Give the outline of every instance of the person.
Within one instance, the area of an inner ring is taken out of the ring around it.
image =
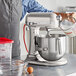
[[[14,40],[14,42],[12,48],[12,56],[13,58],[20,57],[20,47],[19,34],[20,24],[20,20],[22,20],[26,14],[28,11],[28,13],[33,12],[54,12],[52,10],[48,10],[41,5],[35,0],[0,0],[0,37],[4,37]]]

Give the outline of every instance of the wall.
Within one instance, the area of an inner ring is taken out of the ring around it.
[[[51,10],[58,11],[60,11],[57,9],[68,6],[76,6],[76,0],[37,0],[40,4],[45,5],[43,6]],[[61,10],[62,9],[60,9],[60,10]]]
[[[45,7],[50,10],[57,11],[63,11],[65,10],[61,9],[67,6],[76,6],[76,0],[36,0]],[[25,50],[24,44],[23,41],[23,26],[25,22],[25,17],[22,22],[21,20],[20,32],[20,36],[21,50],[21,55],[26,55],[27,53]],[[28,41],[27,34],[26,32],[26,40],[28,46]],[[75,47],[74,46],[74,48],[75,48]]]

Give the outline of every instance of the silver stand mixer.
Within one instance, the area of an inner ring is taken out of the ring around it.
[[[66,36],[61,30],[59,27],[59,21],[56,14],[52,13],[29,13],[26,17],[26,21],[27,29],[29,32],[30,39],[29,40],[30,44],[29,42],[29,50],[28,55],[26,59],[27,62],[28,60],[28,63],[40,65],[55,66],[59,65],[63,65],[67,63],[67,59],[65,58],[64,57],[66,49],[65,50],[66,42]]]

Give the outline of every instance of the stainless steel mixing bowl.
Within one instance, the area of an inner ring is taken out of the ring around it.
[[[65,53],[65,49],[66,51],[65,46],[66,46],[65,43],[65,37],[66,39],[65,35],[63,35],[59,34],[57,38],[55,35],[53,35],[50,37],[36,37],[36,41],[37,45],[36,47],[41,57],[45,59],[45,60],[52,61],[57,60],[63,57]]]

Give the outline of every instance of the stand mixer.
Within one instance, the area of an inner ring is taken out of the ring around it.
[[[26,17],[26,23],[27,29],[29,32],[30,39],[29,40],[30,44],[29,42],[29,50],[28,55],[26,59],[27,62],[28,60],[28,63],[40,65],[55,66],[59,65],[63,65],[67,63],[67,59],[65,58],[64,57],[66,49],[65,46],[66,48],[66,36],[63,32],[59,27],[59,19],[57,18],[61,18],[56,15],[57,14],[51,13],[29,13]]]

